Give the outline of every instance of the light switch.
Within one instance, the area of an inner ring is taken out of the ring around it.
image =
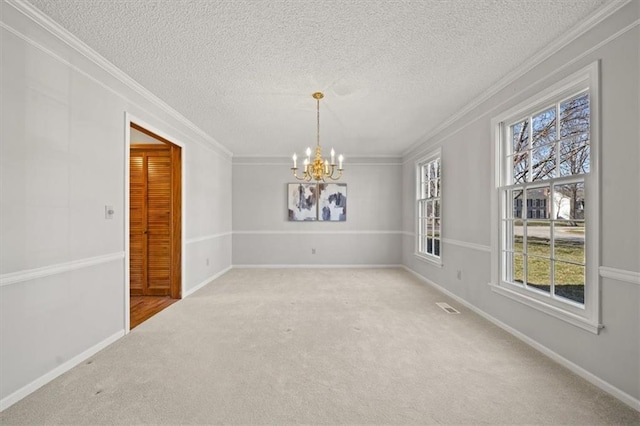
[[[105,205],[105,219],[113,219],[114,214],[115,212],[113,206],[107,205]]]

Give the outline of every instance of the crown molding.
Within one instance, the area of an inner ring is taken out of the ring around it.
[[[168,114],[181,124],[207,141],[209,145],[229,157],[234,157],[232,152],[181,114],[133,79],[74,35],[35,7],[23,0],[3,0],[9,5],[60,40],[126,86],[163,111]]]
[[[617,0],[605,4],[577,25],[535,54],[524,63],[506,75],[497,83],[490,87],[446,120],[411,144],[402,154],[403,158],[409,156],[423,144],[440,133],[511,84],[535,67],[553,55],[623,7],[633,0]]]
[[[433,141],[430,145],[425,145],[426,140],[412,152],[403,157],[403,165],[413,162],[413,158],[418,158],[422,156],[427,152],[443,145],[444,141],[479,120],[483,117],[494,114],[505,106],[510,104],[516,99],[521,98],[521,94],[530,90],[538,86],[550,76],[557,76],[594,52],[640,25],[640,19],[637,19],[608,37],[557,68],[552,74],[535,81],[522,88],[519,92],[514,94],[506,99],[483,111],[483,113],[464,121],[461,125],[457,126],[447,133],[438,135],[439,137]]]
[[[290,156],[280,155],[265,156],[265,155],[258,156],[238,155],[234,155],[232,161],[233,165],[266,166],[287,166],[291,167],[292,161]],[[373,165],[380,166],[401,166],[403,163],[402,157],[390,155],[388,156],[355,156],[345,158],[344,163],[345,168],[352,166],[369,166]]]
[[[7,3],[91,61],[131,89],[171,116],[183,125],[199,135],[211,145],[229,157],[248,158],[244,156],[235,156],[231,151],[148,90],[138,83],[75,36],[30,4],[23,0],[3,0]],[[447,128],[512,83],[539,64],[617,11],[633,0],[617,0],[605,4],[576,26],[538,52],[525,63],[511,72],[438,126],[418,139],[402,152],[397,157],[405,157],[411,154],[423,144]]]

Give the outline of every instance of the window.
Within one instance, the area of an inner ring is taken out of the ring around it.
[[[417,197],[416,208],[417,228],[416,255],[424,259],[431,260],[440,265],[441,247],[441,160],[440,151],[439,149],[430,155],[424,158],[416,164],[417,182]]]
[[[597,64],[594,64],[520,106],[495,119],[497,177],[496,222],[498,237],[492,248],[495,264],[493,282],[496,291],[594,332],[599,330],[598,221],[597,136]]]

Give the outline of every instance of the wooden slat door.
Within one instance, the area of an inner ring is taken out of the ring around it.
[[[140,148],[132,146],[130,156],[130,295],[140,295],[171,296],[172,260],[172,159],[170,147],[165,145],[145,146]]]
[[[146,159],[144,152],[132,149],[130,153],[130,294],[135,295],[143,295],[147,280],[147,239],[145,234],[147,229],[146,196],[146,181],[147,177],[146,168]]]
[[[148,227],[147,238],[147,295],[170,295],[171,281],[171,170],[172,172],[170,150],[147,152],[147,223]]]

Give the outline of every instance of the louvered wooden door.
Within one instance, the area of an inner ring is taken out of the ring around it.
[[[146,145],[142,147],[132,146],[130,153],[130,295],[171,296],[172,263],[172,162],[171,147],[164,145]]]

